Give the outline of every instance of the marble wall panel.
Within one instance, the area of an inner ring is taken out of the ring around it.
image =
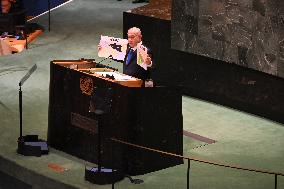
[[[216,59],[236,64],[274,75],[284,77],[284,69],[283,65],[284,59],[284,0],[173,0],[172,5],[171,47],[174,49],[196,54],[207,56]]]

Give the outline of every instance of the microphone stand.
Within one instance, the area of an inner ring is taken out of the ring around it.
[[[104,98],[103,103],[104,103],[103,107],[93,110],[89,110],[92,114],[93,118],[97,119],[97,141],[96,139],[97,145],[97,158],[97,167],[85,167],[85,180],[86,180],[92,183],[97,184],[103,185],[106,184],[111,184],[114,188],[114,183],[119,181],[123,179],[124,175],[119,170],[115,170],[114,167],[110,168],[106,168],[102,166],[103,161],[102,157],[103,142],[106,137],[107,136],[103,135],[105,121],[110,112],[111,107],[110,106],[112,105],[106,105],[111,102],[111,97],[105,94],[107,94],[111,95],[111,88],[97,88],[97,90],[94,95],[100,93],[99,91],[103,92],[105,100]],[[100,100],[102,100],[98,97],[93,96],[94,99],[90,101],[96,106],[95,101],[95,99]]]
[[[20,89],[19,87],[19,106],[20,120],[20,135],[19,140],[22,141],[23,141],[22,130],[22,94],[21,85],[19,85]]]
[[[18,146],[17,153],[20,154],[27,156],[40,156],[43,154],[48,154],[49,151],[47,143],[45,141],[38,139],[38,135],[29,135],[23,136],[23,132],[22,115],[22,90],[21,88],[24,83],[31,75],[37,68],[37,67],[36,63],[26,74],[21,80],[19,83],[19,103],[20,123],[20,135],[18,139]]]
[[[109,58],[113,56],[110,55],[109,56],[98,62],[97,64],[99,64]]]
[[[111,69],[115,71],[117,71],[119,70],[108,65],[99,64],[102,62],[106,60],[107,59],[111,58],[112,56],[111,55],[107,57],[95,64],[98,65],[104,68]]]
[[[101,68],[105,68],[115,70],[113,71],[118,71],[118,69],[116,68],[111,67],[107,65],[99,64],[109,58],[113,57],[111,55],[103,59],[97,63],[96,64],[95,59],[86,59],[82,58],[79,60],[91,62],[95,64],[96,66],[95,67]]]

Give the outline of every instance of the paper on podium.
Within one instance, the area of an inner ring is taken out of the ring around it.
[[[106,77],[107,75],[112,76],[116,79],[114,80],[126,80],[124,81],[131,80],[135,80],[137,79],[130,76],[114,72],[96,72],[94,73],[103,77]]]
[[[143,45],[141,44],[143,43],[139,43],[137,46],[137,64],[146,70],[147,70],[147,64],[144,62],[146,62],[147,54],[148,56],[147,51],[148,51],[147,48]]]
[[[119,60],[124,60],[126,53],[127,46],[128,42],[128,40],[124,39],[111,37],[107,36],[102,36],[101,34],[100,44],[101,48],[98,53],[98,56],[106,58],[110,56],[114,59]]]

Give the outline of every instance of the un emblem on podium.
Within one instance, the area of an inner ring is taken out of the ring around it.
[[[87,77],[81,77],[80,80],[80,88],[83,94],[85,94],[89,96],[93,93],[93,80],[91,78]]]

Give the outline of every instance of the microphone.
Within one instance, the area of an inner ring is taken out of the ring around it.
[[[97,64],[99,64],[109,58],[113,56],[110,55],[109,56],[98,62]]]
[[[115,71],[117,71],[119,70],[110,66],[109,65],[108,63],[107,65],[99,64],[109,58],[112,58],[112,55],[111,55],[107,57],[97,63],[96,62],[96,67],[102,68],[106,68],[111,69]]]

